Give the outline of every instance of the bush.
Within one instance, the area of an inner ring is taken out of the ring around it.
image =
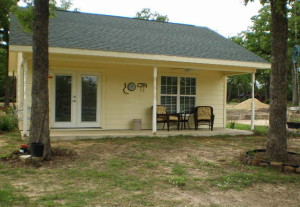
[[[4,112],[5,111],[0,111],[0,131],[12,131],[17,128],[18,125],[18,121],[14,114],[13,115],[12,111]]]

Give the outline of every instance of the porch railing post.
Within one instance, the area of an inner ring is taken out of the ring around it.
[[[153,134],[156,134],[157,130],[157,124],[156,126],[157,119],[156,121],[157,107],[156,109],[157,104],[156,99],[157,101],[157,93],[156,95],[157,87],[156,81],[157,79],[157,67],[154,67],[153,70],[153,108],[152,113],[153,111],[152,118],[152,130]]]
[[[254,126],[255,112],[255,104],[254,100],[255,96],[254,89],[255,91],[255,72],[253,72],[252,75],[252,97],[251,112],[251,128],[252,132],[254,130]]]

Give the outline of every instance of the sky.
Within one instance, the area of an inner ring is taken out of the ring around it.
[[[236,35],[241,32],[247,30],[248,27],[252,25],[251,17],[258,14],[258,11],[261,7],[259,1],[250,2],[246,7],[243,3],[243,0],[73,0],[73,5],[71,9],[78,8],[80,12],[103,14],[116,16],[129,17],[134,17],[138,11],[140,11],[144,8],[150,8],[153,12],[155,11],[163,15],[167,15],[169,19],[169,22],[187,24],[207,27],[217,32],[225,37],[228,37]]]

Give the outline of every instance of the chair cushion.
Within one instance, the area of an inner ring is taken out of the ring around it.
[[[166,121],[166,119],[159,117],[157,117],[157,121]]]
[[[178,116],[176,116],[170,115],[169,118],[169,120],[174,121],[178,121]]]
[[[199,107],[198,110],[198,120],[204,119],[209,120],[211,119],[211,109],[208,107]]]
[[[167,114],[167,111],[165,106],[157,106],[157,114]]]

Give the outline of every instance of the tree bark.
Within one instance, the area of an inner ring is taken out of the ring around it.
[[[32,92],[32,104],[31,108],[30,129],[30,142],[39,142],[44,144],[44,159],[51,159],[50,133],[49,132],[49,107],[48,84],[48,70],[49,65],[48,58],[48,36],[49,14],[49,0],[34,0],[34,4],[33,37],[33,57]]]
[[[270,120],[269,137],[267,145],[267,155],[271,160],[278,161],[283,161],[287,159],[287,145],[286,120],[287,98],[287,45],[288,31],[287,8],[286,9],[287,0],[270,0],[271,10],[271,15],[272,27],[271,31],[272,39],[272,43],[271,50],[272,48],[271,63],[271,72],[270,95],[271,100],[270,105]]]

